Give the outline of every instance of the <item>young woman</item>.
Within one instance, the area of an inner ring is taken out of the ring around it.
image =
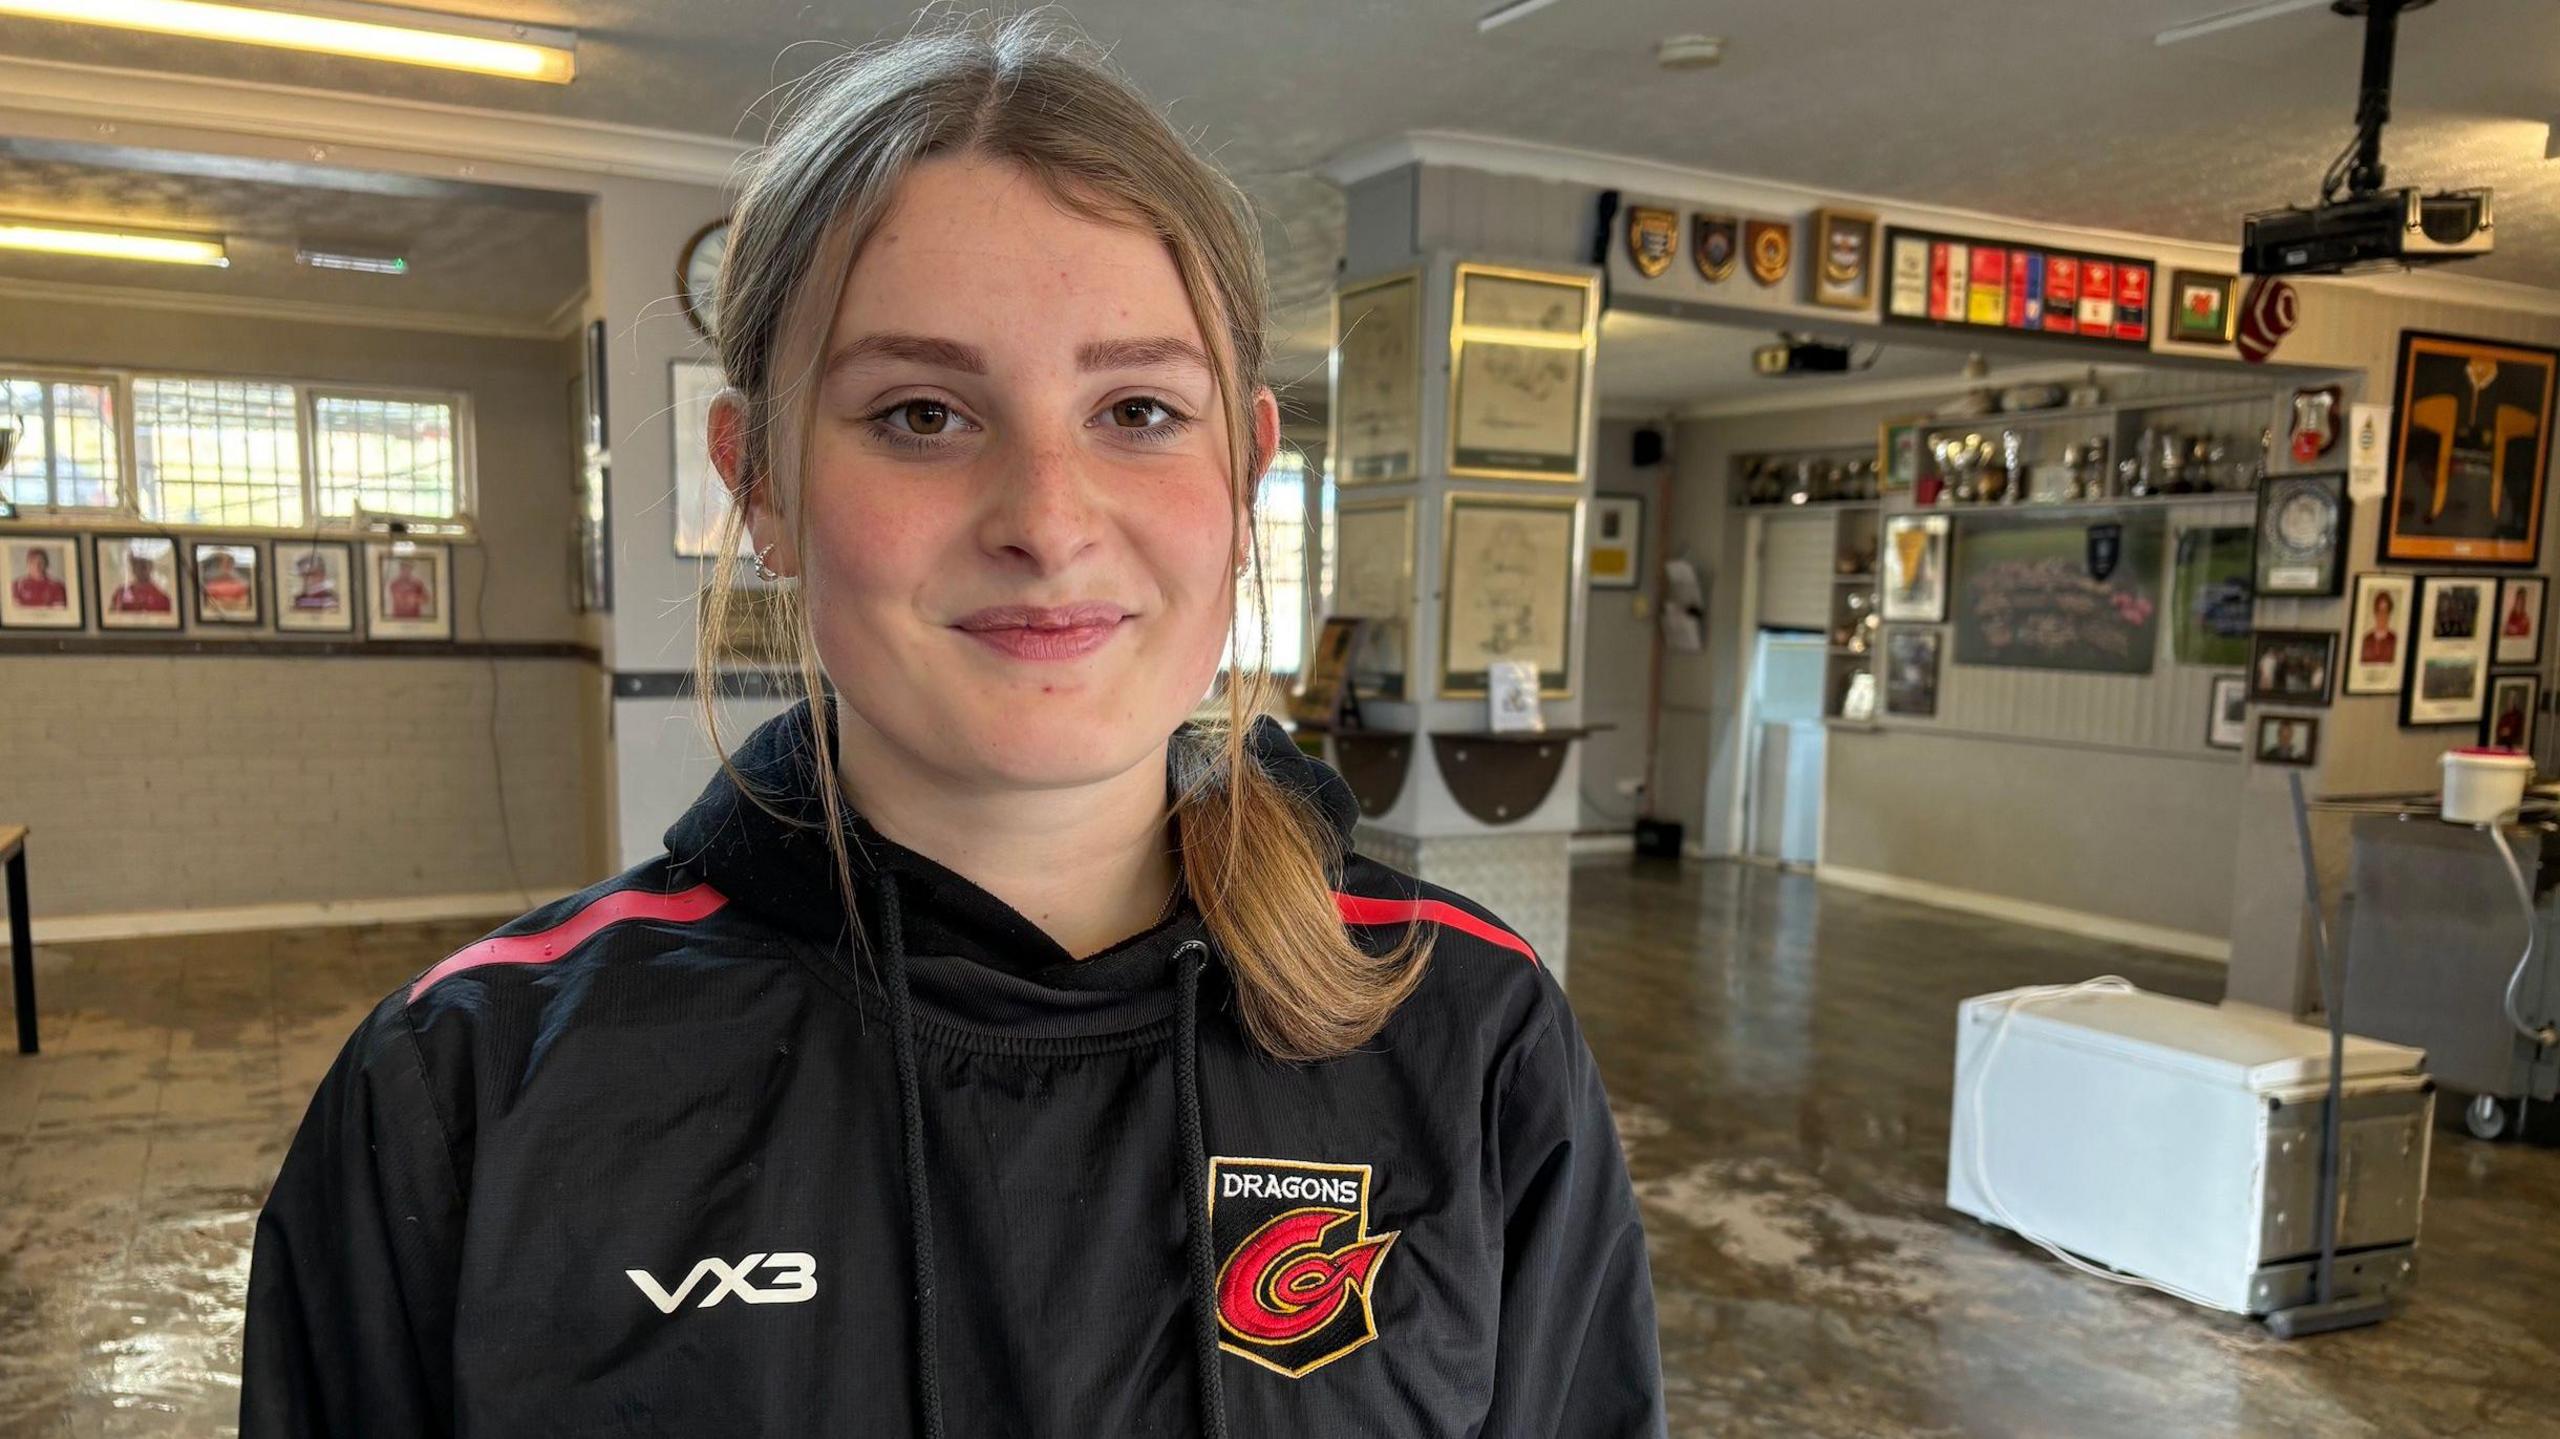
[[[652,861],[510,923],[386,997],[324,1080],[257,1227],[241,1410],[244,1435],[1648,1435],[1664,1430],[1646,1250],[1600,1081],[1560,990],[1522,940],[1479,904],[1351,853],[1352,796],[1258,713],[1256,686],[1229,686],[1220,719],[1192,717],[1217,675],[1250,554],[1250,490],[1279,442],[1262,366],[1263,275],[1247,205],[1132,89],[1082,48],[1021,22],[914,37],[837,68],[807,91],[746,182],[720,286],[716,326],[727,379],[711,441],[800,660],[808,698],[748,736]],[[730,581],[708,587],[706,672]]]

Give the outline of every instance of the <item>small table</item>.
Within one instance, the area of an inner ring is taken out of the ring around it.
[[[0,863],[5,863],[9,924],[19,1053],[38,1053],[38,1037],[34,974],[34,957],[25,864],[25,845],[28,827],[0,825]]]

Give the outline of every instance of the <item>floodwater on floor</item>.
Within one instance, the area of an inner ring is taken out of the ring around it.
[[[1612,858],[1577,865],[1569,991],[1610,1086],[1649,1234],[1674,1435],[2350,1436],[2560,1434],[2560,1150],[2436,1132],[2419,1278],[2403,1311],[2381,1327],[2283,1344],[2254,1324],[2070,1272],[2020,1241],[1942,1207],[1956,1002],[1975,993],[2115,972],[2160,992],[2217,998],[2219,968],[1886,900],[1748,866],[1642,863]],[[45,1054],[0,1056],[0,1436],[214,1436],[233,1432],[246,1258],[256,1210],[316,1082],[370,1006],[399,982],[489,927],[463,922],[54,946],[39,955]]]

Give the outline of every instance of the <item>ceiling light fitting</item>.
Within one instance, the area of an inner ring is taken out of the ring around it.
[[[291,9],[205,0],[0,0],[0,14],[430,67],[555,84],[566,84],[574,77],[576,32],[337,0],[313,0]]]
[[[0,249],[85,257],[227,268],[229,262],[223,240],[172,233],[107,229],[30,220],[0,219]]]

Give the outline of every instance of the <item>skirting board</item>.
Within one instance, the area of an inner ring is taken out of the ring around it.
[[[31,926],[34,939],[39,945],[322,926],[343,926],[487,917],[492,925],[575,891],[559,889],[274,904],[186,910],[129,912],[34,918]]]
[[[1814,871],[1818,880],[1870,893],[2110,942],[2130,945],[2227,965],[2231,945],[2226,938],[2029,902],[1880,873],[1822,864]]]

